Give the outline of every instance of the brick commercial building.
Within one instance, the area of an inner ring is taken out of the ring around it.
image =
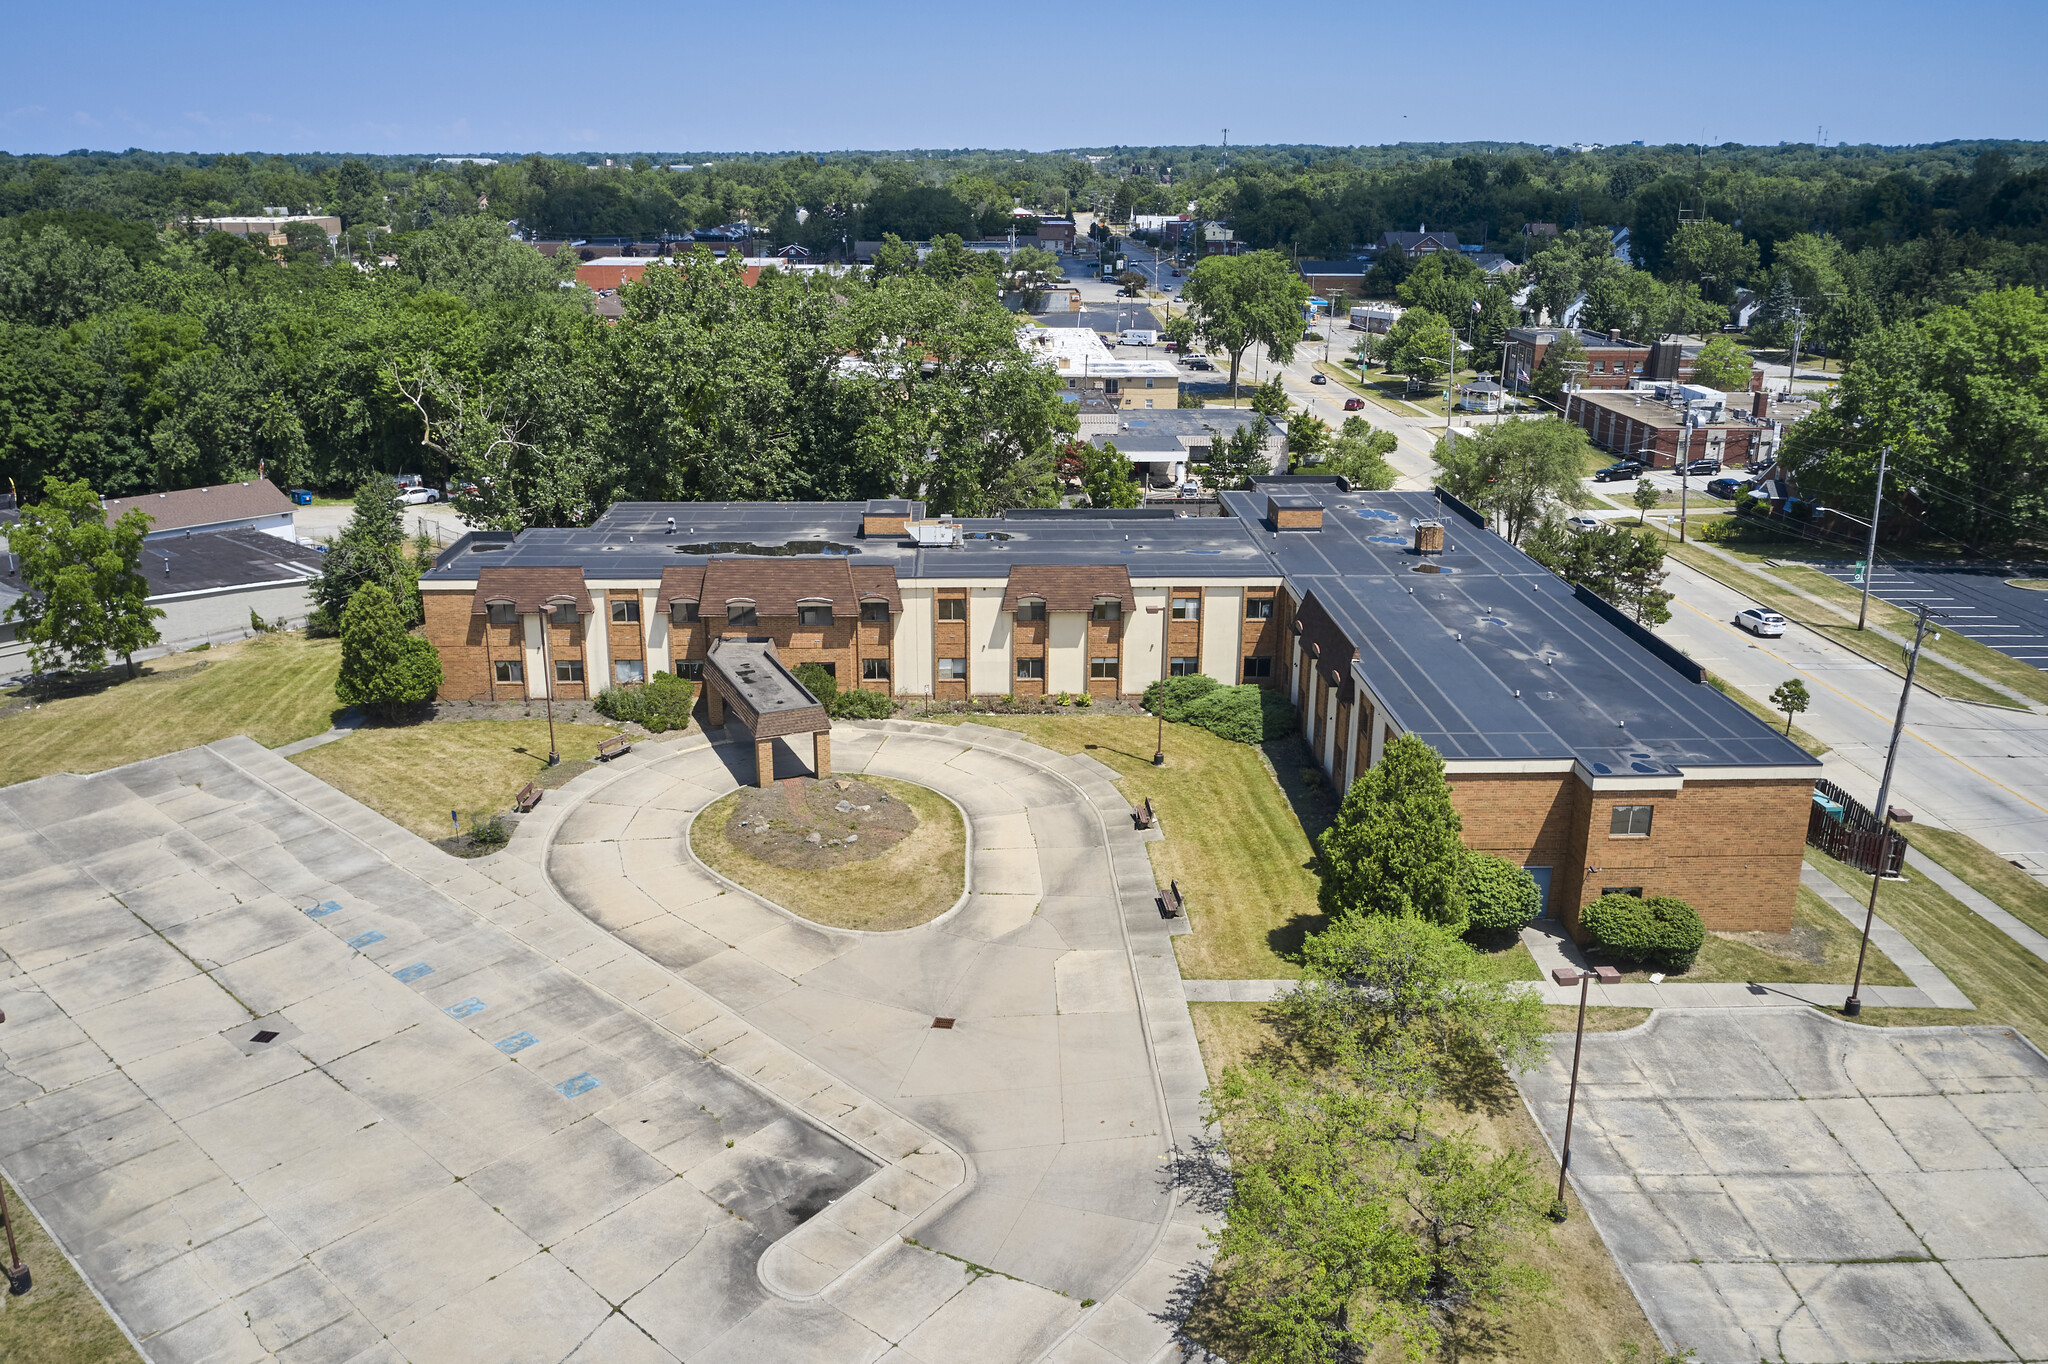
[[[1738,468],[1753,462],[1767,463],[1776,458],[1788,420],[1765,393],[1725,393],[1692,385],[1655,384],[1617,392],[1582,392],[1573,396],[1569,409],[1570,419],[1583,427],[1594,444],[1617,455],[1640,460],[1653,467],[1670,468],[1702,458],[1711,458],[1719,465]]]
[[[1517,391],[1528,391],[1548,351],[1560,332],[1574,332],[1586,351],[1587,368],[1577,380],[1580,389],[1626,388],[1631,381],[1647,376],[1652,347],[1621,338],[1618,332],[1603,333],[1582,329],[1551,327],[1514,327],[1507,332],[1506,362],[1507,386]]]
[[[445,699],[579,698],[665,670],[699,678],[714,639],[771,641],[782,664],[824,663],[839,682],[908,699],[1063,693],[1132,698],[1157,678],[1193,674],[1283,688],[1300,707],[1315,760],[1341,788],[1377,760],[1390,738],[1414,732],[1444,754],[1469,843],[1529,866],[1570,925],[1582,904],[1611,888],[1687,897],[1716,929],[1789,929],[1816,761],[1704,681],[1697,666],[1562,581],[1428,493],[1352,492],[1341,480],[1278,477],[1223,495],[1224,516],[1183,518],[1170,510],[1020,511],[989,519],[931,519],[920,502],[617,504],[588,529],[471,534],[449,549],[422,582],[428,633],[443,655]]]

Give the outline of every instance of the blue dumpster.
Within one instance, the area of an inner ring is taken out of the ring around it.
[[[310,506],[313,500],[313,494],[310,490],[302,489],[292,489],[288,495],[294,504],[302,506]]]

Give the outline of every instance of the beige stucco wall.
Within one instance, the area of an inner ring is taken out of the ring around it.
[[[968,607],[969,677],[972,690],[977,694],[1007,694],[1014,689],[1011,647],[1013,617],[1001,609],[1005,585],[969,588]]]

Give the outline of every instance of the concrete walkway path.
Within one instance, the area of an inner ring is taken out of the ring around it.
[[[2025,950],[2044,962],[2048,962],[2048,938],[1997,904],[1927,856],[1909,849],[1905,865],[1909,871],[1924,875],[1969,909],[1997,927]]]
[[[273,751],[281,757],[289,757],[339,740],[361,728],[366,722],[366,717],[360,712],[351,708],[337,724],[321,734],[280,746]]]

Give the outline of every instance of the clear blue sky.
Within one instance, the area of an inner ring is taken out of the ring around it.
[[[43,3],[10,6],[0,150],[361,151],[809,150],[1215,143],[1228,125],[1232,144],[1496,139],[1541,142],[1811,141],[1823,124],[1829,141],[1910,143],[1981,137],[2048,138],[2047,3],[1981,0],[1795,5],[1734,0],[1704,6],[1179,4],[808,3],[664,7],[494,2],[177,5],[116,0],[81,9]]]

